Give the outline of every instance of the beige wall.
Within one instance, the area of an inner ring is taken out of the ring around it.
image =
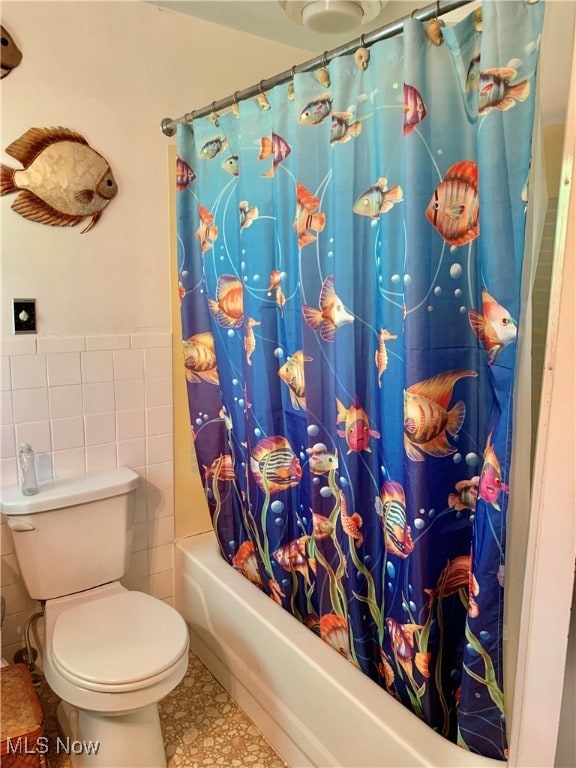
[[[25,220],[10,209],[15,195],[1,198],[1,271],[0,480],[3,487],[17,482],[16,444],[23,439],[33,442],[44,477],[80,474],[91,469],[128,465],[142,476],[133,559],[127,584],[169,601],[172,596],[172,543],[174,536],[174,475],[168,197],[173,178],[168,172],[168,150],[171,143],[160,131],[161,118],[176,117],[311,57],[308,53],[138,2],[65,2],[8,0],[2,3],[2,21],[24,53],[21,65],[0,82],[2,151],[31,127],[65,126],[79,132],[110,162],[120,190],[92,231],[80,235],[80,228],[54,228]],[[32,609],[21,582],[7,525],[2,524],[2,591],[8,603],[3,635],[3,655],[10,657],[21,644],[23,623]],[[38,335],[12,336],[12,297],[33,297],[37,299]],[[184,492],[179,520],[194,519],[195,507]],[[197,475],[191,479],[200,505],[204,499]],[[4,152],[2,162],[15,168],[20,165]],[[183,378],[174,377],[175,390],[184,385]]]

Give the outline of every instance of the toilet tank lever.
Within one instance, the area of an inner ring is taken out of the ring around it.
[[[16,517],[7,517],[8,526],[12,531],[22,532],[35,530],[35,526],[31,523],[25,520],[20,520]]]

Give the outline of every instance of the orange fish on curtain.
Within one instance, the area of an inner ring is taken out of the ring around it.
[[[389,616],[386,620],[386,625],[390,640],[391,645],[396,662],[404,669],[411,679],[413,676],[413,666],[415,666],[422,676],[426,678],[430,677],[429,666],[431,656],[431,652],[414,652],[414,633],[423,629],[422,625],[412,624],[413,623],[402,624]]]
[[[403,487],[395,481],[385,481],[381,487],[380,496],[375,498],[375,506],[376,512],[380,519],[385,539],[386,551],[403,559],[408,557],[414,549],[414,545],[411,534],[411,529],[407,521],[406,512],[406,500]]]
[[[316,569],[316,563],[314,558],[309,558],[306,552],[306,544],[310,537],[305,535],[288,543],[276,550],[272,553],[275,560],[283,569],[289,572],[294,571],[301,573],[305,580],[307,585],[311,586],[310,569],[315,573]]]
[[[239,211],[240,229],[244,229],[249,227],[257,220],[259,213],[258,208],[255,206],[250,207],[248,201],[241,201],[239,204]]]
[[[450,245],[460,246],[468,243],[479,236],[479,222],[478,166],[474,162],[465,160],[455,164],[449,168],[440,184],[436,187],[425,213],[426,217],[437,230],[446,243]]]
[[[455,488],[456,493],[450,493],[448,497],[448,506],[458,512],[466,509],[475,510],[478,493],[479,477],[475,476],[469,480],[463,480],[456,483]]]
[[[319,309],[306,305],[302,305],[302,313],[307,324],[312,330],[320,332],[321,338],[325,341],[333,342],[336,331],[343,325],[354,321],[354,317],[346,309],[342,301],[335,291],[333,275],[330,275],[323,281],[319,299]]]
[[[484,115],[492,109],[507,111],[513,107],[518,102],[524,102],[530,94],[530,81],[524,80],[511,85],[510,81],[517,77],[517,71],[510,67],[485,69],[480,72],[479,89],[479,114]]]
[[[508,345],[516,340],[517,334],[517,327],[509,312],[491,296],[492,295],[483,287],[482,292],[482,314],[472,309],[468,311],[469,323],[475,335],[484,345],[489,365],[493,365],[501,351]]]
[[[200,203],[198,207],[200,223],[198,228],[195,234],[196,238],[200,241],[202,254],[203,254],[212,247],[218,236],[218,227],[214,223],[214,216]]]
[[[462,377],[476,377],[478,372],[471,370],[455,370],[440,374],[412,385],[405,391],[404,404],[404,443],[407,456],[411,461],[424,461],[424,453],[434,457],[441,457],[453,454],[457,450],[448,442],[447,435],[456,436],[463,425],[466,413],[466,407],[462,401],[458,401],[452,408],[448,410],[454,386]]]
[[[353,539],[356,547],[361,547],[364,541],[364,536],[360,530],[363,524],[363,518],[356,512],[352,514],[348,514],[348,507],[344,493],[340,489],[339,493],[340,505],[340,519],[343,531],[352,539]]]
[[[28,220],[52,226],[75,226],[85,218],[90,217],[88,224],[80,233],[85,233],[94,227],[101,217],[104,209],[117,194],[118,187],[111,169],[105,158],[89,146],[85,138],[73,130],[61,127],[48,128],[31,128],[6,148],[6,152],[22,164],[23,169],[18,170],[2,164],[0,168],[0,196],[19,192],[11,207],[16,212]]]
[[[255,446],[250,459],[250,467],[254,478],[260,489],[266,493],[275,494],[299,484],[302,477],[302,469],[299,461],[286,438],[278,435],[264,438]]]
[[[336,424],[344,423],[344,429],[338,429],[337,433],[340,437],[344,437],[348,446],[348,453],[366,451],[371,453],[371,449],[368,444],[370,437],[381,438],[380,432],[371,428],[368,416],[365,410],[362,407],[358,395],[356,394],[354,403],[347,409],[342,402],[336,398],[337,412]]]
[[[203,465],[206,480],[213,478],[220,481],[231,481],[236,479],[236,475],[232,458],[229,454],[221,454],[214,459],[210,466]]]
[[[304,355],[303,350],[297,350],[281,367],[278,371],[278,375],[288,386],[292,405],[297,411],[301,407],[305,409],[306,405],[304,367],[304,363],[312,361],[311,357]]]
[[[484,454],[484,461],[478,487],[478,496],[491,504],[496,510],[500,511],[500,506],[498,500],[502,492],[508,493],[509,489],[508,485],[502,482],[502,475],[500,463],[494,449],[492,441],[492,435],[490,434],[487,439]]]
[[[471,555],[460,556],[448,561],[439,576],[435,587],[422,590],[429,597],[429,609],[433,606],[435,601],[440,600],[458,594],[461,590],[467,594],[469,589],[471,569]]]
[[[216,320],[219,325],[229,328],[235,328],[239,329],[243,324],[244,320],[243,299],[243,290],[241,281],[233,275],[225,274],[218,278],[216,290],[216,299],[208,299],[209,311]]]
[[[321,639],[331,646],[347,660],[352,661],[353,659],[350,648],[350,642],[348,626],[346,619],[335,614],[330,613],[323,615],[320,619],[320,633]]]
[[[297,183],[297,210],[294,222],[293,227],[298,236],[298,247],[301,248],[309,244],[316,242],[317,238],[315,234],[323,231],[326,221],[325,214],[317,211],[320,205],[320,200],[316,197],[300,183]]]
[[[199,383],[201,380],[211,384],[219,384],[213,334],[210,332],[204,332],[193,336],[183,342],[184,360],[187,380],[191,383]]]
[[[267,137],[262,137],[260,141],[260,151],[258,159],[263,160],[272,157],[273,163],[271,168],[261,176],[265,179],[273,176],[279,164],[288,157],[292,150],[289,144],[280,136],[273,132],[271,138]]]
[[[254,544],[250,541],[244,541],[239,547],[232,560],[232,565],[244,575],[248,580],[261,589],[263,589],[263,583],[260,574]]]

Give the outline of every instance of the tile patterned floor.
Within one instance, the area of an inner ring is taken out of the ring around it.
[[[177,688],[160,703],[159,709],[169,768],[289,768],[264,739],[252,723],[237,706],[212,675],[196,657],[191,654],[187,673]],[[70,757],[64,753],[55,754],[52,747],[57,738],[56,709],[59,700],[44,682],[38,689],[45,717],[44,726],[45,735],[50,739],[49,768],[71,768]]]

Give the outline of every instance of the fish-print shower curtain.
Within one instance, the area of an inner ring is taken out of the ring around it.
[[[544,3],[485,1],[481,25],[473,13],[454,26],[444,26],[441,46],[428,41],[425,24],[411,18],[401,35],[373,44],[365,70],[348,55],[220,113],[178,127],[178,255],[184,354],[193,439],[222,558],[436,731],[467,749],[496,759],[507,756],[502,680],[502,635],[506,528],[517,332],[538,53]]]

